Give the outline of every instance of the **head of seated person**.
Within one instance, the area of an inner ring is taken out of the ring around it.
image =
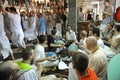
[[[23,49],[22,54],[23,61],[22,59],[22,61],[18,61],[17,63],[20,69],[23,70],[28,70],[32,68],[32,66],[28,64],[32,64],[33,62],[32,63],[34,56],[34,50],[30,47],[25,48],[27,49]]]
[[[15,64],[17,63],[11,60],[8,61],[6,61],[0,64],[0,80],[13,80],[14,76],[19,70],[19,68],[17,64]]]
[[[41,35],[39,36],[38,37],[38,43],[43,44],[47,41],[47,39],[45,35]]]
[[[56,30],[54,29],[51,31],[52,35],[55,35],[56,34]]]
[[[81,52],[75,52],[77,53],[73,54],[72,59],[72,63],[73,67],[75,70],[77,74],[78,78],[78,80],[82,80],[89,79],[98,80],[96,75],[94,71],[93,71],[89,68],[88,67],[89,60],[86,54],[85,54]]]

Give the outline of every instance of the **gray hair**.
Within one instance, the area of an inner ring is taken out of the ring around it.
[[[97,45],[97,41],[96,37],[92,36],[90,36],[85,40],[89,42],[88,43],[93,45]]]

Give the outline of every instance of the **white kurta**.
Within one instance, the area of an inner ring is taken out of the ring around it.
[[[21,19],[19,15],[17,14],[8,13],[8,17],[9,17],[11,21],[11,23],[12,27],[11,25],[12,33],[12,40],[13,44],[14,44],[19,47],[20,46],[25,47],[24,36],[24,35],[21,24]]]
[[[78,43],[75,32],[72,30],[68,31],[66,33],[66,39],[68,40],[72,40],[76,42],[74,43]]]
[[[25,30],[24,35],[25,33],[25,38],[29,39],[27,40],[32,40],[36,39],[38,34],[36,28],[36,18],[37,20],[36,16],[36,15],[32,17],[30,17],[30,24],[28,28],[28,29]]]
[[[43,46],[39,44],[38,43],[35,47],[35,55],[34,59],[35,61],[39,59],[45,58],[46,56],[45,55],[45,51]],[[44,60],[46,61],[38,62],[38,65],[42,65],[44,67],[48,67],[58,65],[58,60],[52,61]]]
[[[0,13],[0,54],[2,54],[3,58],[4,59],[8,57],[10,53],[13,53],[8,39],[5,33],[4,28],[4,21],[3,23],[4,19],[3,21],[3,16],[1,12]]]

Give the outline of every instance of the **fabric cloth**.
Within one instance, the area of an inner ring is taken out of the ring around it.
[[[4,60],[6,58],[10,55],[10,52],[12,55],[13,52],[11,48],[10,43],[8,39],[4,30],[4,22],[2,13],[0,11],[0,21],[1,19],[0,24],[0,54],[2,54]]]
[[[34,69],[32,69],[26,72],[17,79],[19,80],[40,80]]]
[[[46,56],[45,55],[45,51],[43,46],[39,44],[38,43],[35,47],[35,55],[34,59],[35,61],[41,58],[45,58]],[[58,63],[57,59],[56,61],[50,61],[46,60],[42,62],[39,62],[36,64],[41,65],[45,67],[53,66],[58,64]]]
[[[18,67],[19,65],[20,70],[27,70],[32,69],[32,66],[28,64],[21,61],[19,61],[18,63],[17,61]]]
[[[87,68],[87,70],[88,74],[80,78],[79,80],[98,80],[98,79],[94,71],[93,71],[89,68]]]
[[[29,41],[32,40],[36,39],[38,34],[37,29],[36,31],[37,19],[36,21],[37,18],[36,13],[35,15],[29,18],[29,23],[30,21],[29,26],[29,28],[24,32],[25,34],[25,36]]]
[[[39,44],[35,45],[35,51],[34,49],[35,53],[34,60],[36,60],[40,58],[45,58],[45,50],[43,46]]]
[[[17,45],[15,46],[20,46],[25,47],[24,36],[24,35],[21,24],[21,19],[19,15],[17,14],[13,14],[8,12],[8,16],[10,19],[12,27],[11,26],[12,32],[12,40],[13,44]]]
[[[102,22],[102,24],[108,24],[108,23],[112,22],[113,18],[110,16],[106,14],[104,14],[104,18]],[[104,12],[109,12],[107,13],[113,14],[114,10],[113,11],[113,7],[114,6],[110,5],[106,7],[105,6]]]
[[[102,39],[99,38],[97,41],[97,45],[102,48],[104,49],[104,41],[103,43]]]
[[[79,11],[79,20],[82,21],[84,20],[84,13]]]
[[[86,37],[85,39],[81,39],[79,42],[79,44],[84,46],[85,48],[86,46]]]
[[[60,31],[56,30],[55,39],[57,40],[61,40],[62,38],[62,33],[61,35]]]
[[[49,13],[49,15],[45,17],[47,17],[47,27],[46,25],[47,31],[47,35],[50,35],[51,33],[52,28],[53,29],[52,17]]]
[[[49,35],[48,38],[48,45],[49,51],[51,51],[55,52],[57,48],[55,47],[51,47],[50,44],[54,44],[55,42],[55,38],[53,36]]]
[[[66,33],[66,39],[68,40],[72,40],[76,42],[74,43],[78,43],[75,32],[72,30],[68,31]]]
[[[76,73],[75,68],[74,70],[71,62],[69,65],[69,71],[68,76],[68,80],[78,80],[78,77]]]
[[[120,53],[120,42],[117,42],[117,44],[119,44],[117,48],[115,48],[111,47],[112,51],[116,53]],[[113,43],[116,43],[116,40],[119,39],[120,41],[120,34],[119,34],[115,36],[114,37],[112,40]]]
[[[57,77],[54,75],[46,75],[48,76],[41,77],[40,80],[57,80]]]
[[[4,15],[4,27],[6,34],[10,34],[11,36],[11,28],[10,17],[9,19],[8,15]]]
[[[99,47],[95,52],[90,54],[89,57],[89,63],[88,67],[90,68],[96,73],[97,77],[101,80],[107,80],[105,79],[107,68],[107,58],[105,54],[103,49]]]
[[[39,20],[39,28],[40,34],[42,34],[46,32],[46,21],[44,17],[41,17]]]
[[[56,28],[62,35],[62,24],[60,23],[56,23]]]
[[[21,16],[22,25],[25,32],[28,28],[29,30],[29,24],[28,17],[26,16],[22,17]]]
[[[78,46],[74,43],[72,43],[68,48],[68,50],[72,51],[71,50],[77,51],[78,50]]]
[[[20,70],[29,70],[27,71],[22,75],[20,76],[18,80],[39,80],[39,78],[35,70],[31,68],[33,67],[32,66],[26,63],[23,63],[22,61],[18,61],[20,62],[17,62],[18,66],[19,66]]]

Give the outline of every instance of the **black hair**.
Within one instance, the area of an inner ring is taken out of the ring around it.
[[[22,50],[22,56],[23,60],[28,60],[31,55],[33,54],[32,51],[33,49],[31,47],[27,47],[27,48]]]
[[[92,32],[94,35],[95,33],[98,38],[100,35],[100,29],[98,28],[93,27],[92,30]]]
[[[71,27],[71,25],[70,25],[68,23],[67,28],[70,26]]]
[[[120,25],[117,25],[113,28],[116,28],[117,31],[120,32]]]
[[[15,7],[10,7],[10,11],[17,12]]]
[[[109,0],[105,0],[104,2],[108,2],[109,4]]]
[[[55,35],[56,34],[56,30],[54,29],[51,31],[52,35]]]
[[[53,29],[56,29],[56,27],[53,27]]]
[[[47,40],[45,35],[42,35],[38,36],[39,43],[43,43]]]
[[[75,52],[77,53],[73,54],[72,59],[72,61],[74,65],[73,67],[80,73],[81,73],[85,72],[88,66],[89,60],[86,54],[85,54],[81,52]]]
[[[9,11],[9,7],[6,7],[5,10],[8,11]]]

